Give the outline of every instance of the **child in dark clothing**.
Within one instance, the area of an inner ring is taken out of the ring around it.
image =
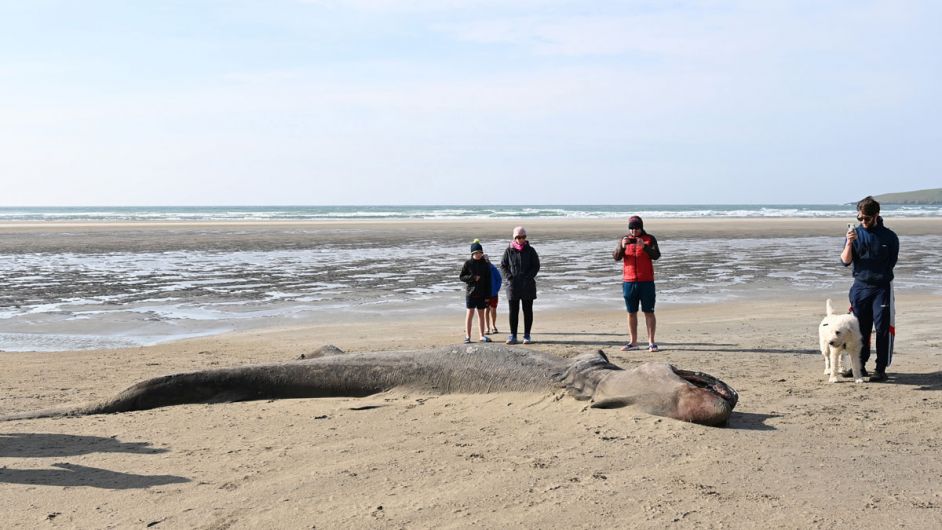
[[[479,240],[475,239],[470,248],[472,257],[464,263],[460,275],[460,280],[466,283],[466,296],[465,343],[470,343],[471,330],[474,313],[477,312],[481,342],[491,342],[485,333],[485,322],[484,313],[487,298],[490,294],[491,285],[490,266],[483,258],[484,254]]]

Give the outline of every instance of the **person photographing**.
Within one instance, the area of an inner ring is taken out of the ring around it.
[[[880,204],[871,195],[857,202],[857,216],[858,226],[849,225],[840,257],[843,267],[853,265],[853,282],[848,295],[853,314],[858,318],[862,341],[860,357],[864,375],[868,375],[865,367],[871,353],[871,333],[875,329],[876,362],[875,371],[869,378],[870,382],[887,381],[886,369],[891,364],[895,331],[895,302],[893,290],[894,268],[898,260],[899,250],[899,240],[895,232],[886,227],[880,214]]]
[[[613,260],[623,262],[623,296],[628,314],[627,318],[629,342],[621,351],[638,350],[638,319],[637,314],[639,307],[644,314],[648,340],[648,349],[652,352],[659,351],[655,337],[656,329],[656,319],[654,311],[656,295],[655,290],[653,261],[659,259],[661,255],[656,238],[644,230],[643,220],[638,216],[630,216],[628,226],[628,233],[621,238],[613,252]]]

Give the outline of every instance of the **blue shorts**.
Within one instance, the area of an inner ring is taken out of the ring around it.
[[[654,312],[655,302],[656,297],[655,292],[655,284],[652,280],[648,282],[623,282],[623,295],[628,313],[636,313],[640,302],[642,312],[649,313]]]
[[[484,310],[487,304],[487,299],[483,297],[474,297],[466,296],[466,309],[477,309]]]

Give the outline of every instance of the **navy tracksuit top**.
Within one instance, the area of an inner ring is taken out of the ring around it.
[[[856,281],[879,286],[888,285],[894,278],[893,270],[897,262],[899,250],[899,239],[893,231],[885,227],[880,219],[875,227],[868,231],[861,226],[856,227],[857,238],[853,245],[853,275]]]

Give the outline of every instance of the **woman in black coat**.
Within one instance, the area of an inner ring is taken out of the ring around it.
[[[521,305],[523,306],[524,320],[524,330],[523,343],[528,345],[532,342],[530,334],[533,320],[533,302],[537,297],[535,278],[541,268],[538,254],[528,242],[526,230],[521,226],[514,228],[512,241],[505,251],[500,263],[500,268],[507,284],[507,295],[509,306],[509,322],[511,333],[506,342],[508,344],[517,344],[517,338],[519,311]]]

